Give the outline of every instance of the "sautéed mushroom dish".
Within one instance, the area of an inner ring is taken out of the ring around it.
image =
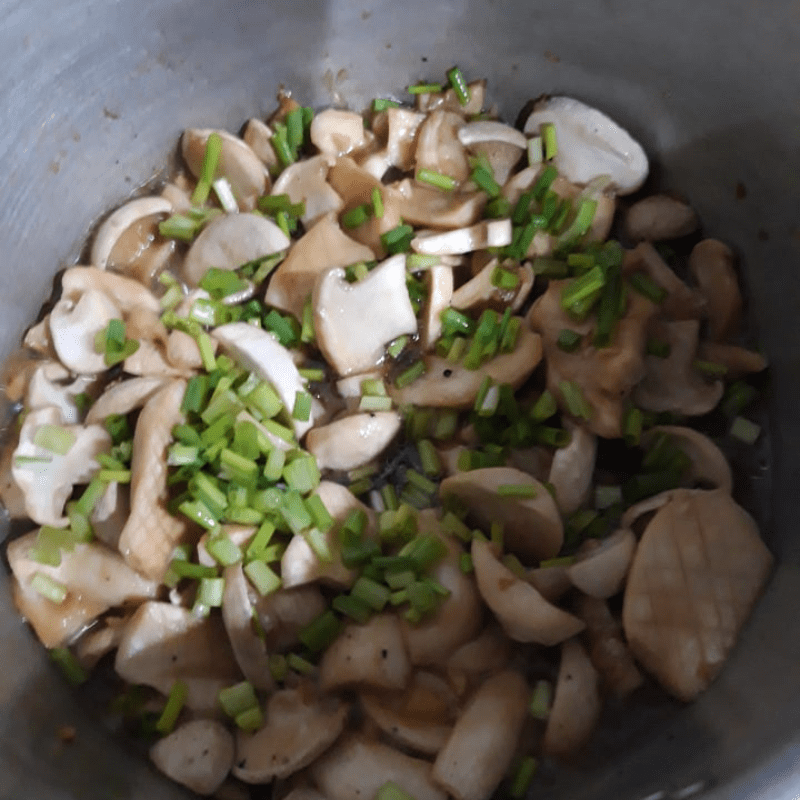
[[[183,131],[180,168],[103,219],[87,246],[84,262],[59,274],[53,298],[6,367],[6,393],[18,410],[2,459],[2,500],[20,534],[6,546],[15,606],[72,682],[111,682],[116,712],[143,738],[156,768],[200,795],[248,799],[253,784],[280,800],[488,800],[497,791],[519,799],[535,784],[538,764],[571,758],[590,738],[605,702],[633,704],[645,684],[687,703],[714,682],[771,573],[772,558],[752,517],[733,499],[733,471],[720,445],[756,443],[761,428],[746,415],[766,360],[742,344],[742,298],[731,247],[700,235],[697,214],[682,198],[639,192],[649,172],[642,146],[604,113],[568,96],[544,96],[526,106],[516,127],[500,121],[485,99],[485,81],[469,82],[453,67],[444,83],[409,86],[410,105],[379,98],[363,114],[335,108],[314,112],[283,93],[271,118],[248,120],[241,136],[210,128]]]

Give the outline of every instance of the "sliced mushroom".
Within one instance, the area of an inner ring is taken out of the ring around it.
[[[656,426],[642,435],[642,446],[649,447],[658,435],[667,435],[672,443],[688,456],[691,463],[686,478],[693,483],[697,482],[720,489],[732,493],[733,480],[730,466],[724,454],[710,438],[694,429],[681,426]]]
[[[426,270],[425,275],[427,290],[421,321],[420,341],[424,350],[432,350],[442,333],[441,313],[450,305],[453,294],[453,270],[450,266],[436,265]]]
[[[707,304],[708,326],[709,337],[713,342],[726,341],[738,327],[742,309],[742,299],[735,268],[733,251],[722,242],[712,239],[705,239],[696,245],[691,252],[688,265],[690,272],[696,280]]]
[[[577,510],[588,498],[591,490],[597,447],[596,436],[581,426],[568,421],[564,424],[570,435],[570,443],[555,451],[549,475],[549,483],[554,487],[556,501],[561,512],[568,516]]]
[[[113,385],[104,392],[89,409],[86,418],[86,424],[100,423],[111,415],[126,415],[132,411],[142,407],[155,393],[165,385],[165,380],[160,377],[140,377],[123,380]]]
[[[423,358],[426,369],[422,376],[410,384],[400,389],[390,387],[390,394],[398,405],[410,404],[421,406],[460,408],[472,408],[486,375],[496,384],[508,384],[516,389],[526,381],[541,360],[542,352],[541,337],[524,327],[520,331],[514,352],[499,354],[483,365],[480,370],[469,370],[459,363],[454,363],[431,353]]]
[[[521,265],[518,270],[519,283],[514,296],[510,304],[511,310],[515,312],[520,310],[529,296],[533,288],[535,280],[535,274],[530,263],[526,262]]]
[[[457,685],[466,681],[477,684],[487,675],[504,669],[510,660],[512,653],[510,640],[496,625],[490,624],[474,639],[461,646],[453,652],[446,664],[446,671],[450,680]]]
[[[142,377],[155,378],[165,380],[172,378],[189,378],[192,374],[191,370],[182,369],[171,365],[167,360],[161,348],[149,340],[140,340],[138,349],[123,362],[124,371],[129,374]]]
[[[265,635],[267,647],[270,652],[282,652],[299,644],[298,632],[327,609],[328,604],[317,585],[306,585],[288,589],[282,588],[265,596],[257,595],[254,604],[258,620]]]
[[[166,451],[172,440],[172,427],[183,422],[181,407],[186,384],[181,380],[175,380],[163,387],[147,401],[139,416],[133,439],[131,494],[131,512],[119,540],[119,550],[129,564],[144,575],[160,580],[166,570],[174,547],[186,531],[187,523],[167,512],[166,503],[168,496]]]
[[[600,542],[593,540],[579,550],[576,562],[567,568],[567,573],[572,583],[585,594],[595,598],[606,599],[618,593],[622,588],[636,549],[636,538],[630,529],[619,529]]]
[[[306,441],[306,449],[316,458],[319,468],[346,471],[362,466],[381,454],[396,436],[401,426],[401,419],[397,411],[365,412],[342,417],[324,426],[313,428],[308,434]]]
[[[698,345],[699,322],[692,320],[665,322],[658,321],[651,324],[651,334],[670,345],[669,355],[665,358],[649,355],[645,359],[646,373],[633,392],[633,398],[636,405],[645,410],[660,412],[666,411],[688,415],[702,415],[712,410],[721,399],[724,389],[722,381],[709,382],[693,367]]]
[[[320,663],[319,681],[322,688],[328,690],[345,686],[360,685],[392,689],[403,689],[407,684],[411,674],[411,666],[398,617],[388,612],[374,616],[363,625],[349,624],[325,652]]]
[[[341,376],[368,370],[378,365],[383,358],[385,345],[401,335],[416,333],[417,323],[406,285],[405,255],[396,255],[375,267],[364,279],[352,284],[347,282],[343,268],[328,269],[317,282],[312,297],[315,331],[320,349]]]
[[[462,104],[454,89],[449,88],[441,92],[425,93],[416,95],[416,103],[418,110],[429,112],[440,109],[457,113],[468,118],[478,114],[483,110],[486,88],[486,79],[481,79],[471,82],[467,85],[468,91],[468,98],[466,103]]]
[[[89,519],[97,539],[116,551],[119,549],[119,538],[130,513],[130,493],[128,485],[111,482],[107,486],[105,491],[99,499],[90,515]]]
[[[65,271],[62,277],[62,287],[63,297],[75,300],[81,295],[90,291],[98,291],[104,293],[115,306],[126,315],[140,307],[159,315],[161,310],[158,298],[139,281],[116,273],[91,267],[77,266]]]
[[[461,228],[473,225],[479,221],[487,199],[485,192],[445,192],[433,187],[426,186],[410,179],[405,179],[393,185],[397,196],[397,203],[399,214],[405,222],[415,225],[423,225],[446,229]]]
[[[26,394],[25,407],[28,411],[51,407],[57,407],[65,424],[78,424],[82,413],[76,403],[76,398],[92,386],[93,380],[83,375],[68,383],[70,372],[57,362],[44,362],[32,372]],[[93,422],[87,418],[87,424]]]
[[[353,800],[357,798],[374,798],[378,790],[388,781],[394,782],[416,800],[447,800],[447,794],[435,786],[431,777],[431,763],[425,760],[412,757],[381,743],[358,736],[351,736],[338,743],[311,766],[311,774],[316,784],[327,800]]]
[[[390,108],[386,110],[387,130],[387,141],[386,148],[388,164],[404,171],[410,171],[414,166],[414,156],[419,128],[426,119],[426,115],[403,108]]]
[[[547,646],[552,646],[580,632],[585,627],[581,620],[546,601],[533,586],[519,578],[498,560],[490,543],[474,539],[472,545],[472,555],[478,587],[484,600],[510,638],[522,642],[534,642]]]
[[[447,790],[457,800],[484,800],[492,795],[510,766],[528,712],[527,707],[530,696],[530,690],[524,678],[516,670],[506,670],[487,679],[478,689],[457,721],[447,742],[436,758],[432,775],[435,782]]]
[[[559,150],[552,160],[559,172],[573,183],[584,184],[601,175],[610,175],[618,193],[622,195],[632,193],[641,187],[649,171],[648,159],[642,147],[619,125],[600,111],[572,98],[560,96],[542,98],[534,106],[533,111],[525,122],[524,130],[525,134],[537,134],[544,123],[553,123]]]
[[[193,242],[183,262],[183,277],[190,286],[197,286],[209,268],[214,267],[219,269],[234,270],[247,262],[289,249],[290,241],[284,232],[270,219],[256,214],[234,214],[219,215],[207,225]]]
[[[508,304],[515,303],[522,281],[513,290],[502,290],[493,283],[494,272],[498,267],[498,260],[493,258],[473,277],[454,292],[451,302],[452,307],[461,310],[471,309],[487,305],[503,307]],[[511,266],[510,270],[518,272],[518,276],[522,278],[522,269],[518,270],[515,266]]]
[[[257,118],[252,118],[247,121],[242,137],[244,141],[267,168],[278,167],[278,159],[271,141],[274,132],[261,120]]]
[[[287,414],[291,414],[297,393],[305,392],[306,386],[289,352],[267,331],[245,323],[232,323],[214,328],[213,335],[226,351],[230,352],[239,363],[262,379],[271,383],[283,403]],[[299,439],[314,425],[313,410],[308,420],[303,421],[292,418],[292,425]]]
[[[327,109],[316,114],[312,120],[310,128],[310,138],[312,143],[324,154],[335,157],[343,156],[364,146],[366,142],[364,121],[359,113],[338,109]]]
[[[273,186],[272,195],[287,194],[292,203],[304,203],[304,211],[300,218],[307,229],[321,217],[331,212],[338,213],[344,205],[342,198],[326,180],[333,159],[329,155],[321,154],[292,164],[285,168]]]
[[[65,504],[72,494],[75,486],[88,483],[99,468],[95,457],[101,453],[107,453],[111,447],[111,438],[105,428],[99,425],[64,425],[60,411],[52,406],[27,413],[19,434],[19,442],[14,452],[12,470],[14,480],[24,496],[26,513],[36,524],[63,527],[69,523],[63,513]],[[36,444],[37,433],[43,425],[65,431],[65,435],[75,438],[65,454],[58,453]]]
[[[547,602],[555,603],[573,587],[567,572],[567,566],[554,564],[526,570],[522,577],[536,589]]]
[[[511,243],[512,237],[511,219],[483,220],[471,226],[440,233],[418,234],[411,242],[412,250],[418,253],[433,255],[457,255],[492,247],[503,247]]]
[[[218,691],[240,679],[240,674],[227,640],[221,618],[214,616],[203,618],[186,609],[167,603],[148,601],[139,606],[127,626],[116,654],[115,671],[129,683],[151,686],[165,695],[169,694],[175,681],[182,679],[187,685],[186,707],[198,711],[209,712],[218,710]]]
[[[332,267],[343,267],[357,262],[374,260],[375,256],[371,249],[358,243],[343,233],[334,215],[327,214],[314,224],[291,248],[287,257],[279,266],[270,279],[265,297],[265,303],[301,318],[306,300],[311,294],[319,276]]]
[[[529,142],[524,134],[511,126],[497,121],[487,120],[481,120],[468,123],[459,129],[457,134],[460,141],[465,147],[487,142],[502,142],[516,147],[521,150],[525,150]]]
[[[543,751],[549,755],[563,758],[575,752],[587,741],[598,721],[602,705],[599,689],[599,676],[583,647],[577,639],[570,639],[562,644],[561,662],[553,702],[543,740]]]
[[[101,622],[93,626],[80,637],[74,646],[74,652],[77,659],[84,668],[91,671],[103,657],[114,651],[118,646],[127,621],[127,617],[106,615]]]
[[[310,687],[304,686],[297,689],[282,689],[271,696],[266,709],[266,724],[253,734],[240,732],[237,737],[236,754],[233,775],[247,783],[267,783],[276,778],[284,778],[311,764],[333,744],[342,732],[349,710],[347,705],[332,697],[318,698]]]
[[[167,339],[166,352],[166,361],[178,370],[185,371],[200,370],[203,366],[202,356],[196,339],[183,331],[175,329],[170,332]]]
[[[634,241],[658,241],[682,237],[694,232],[699,227],[699,219],[693,208],[687,203],[664,194],[657,194],[642,199],[633,204],[628,210],[625,217],[625,227],[627,235]]]
[[[692,700],[716,678],[769,575],[773,559],[760,537],[755,521],[721,489],[712,492],[676,490],[667,504],[656,513],[644,532],[629,574],[623,605],[623,625],[631,650],[644,668],[651,672],[668,692],[685,701]]]
[[[469,167],[466,151],[458,137],[459,129],[465,124],[462,115],[440,109],[431,112],[419,128],[415,153],[415,165],[417,170],[428,170],[451,177],[458,183],[466,181],[469,176]]]
[[[457,699],[446,681],[432,672],[416,672],[408,686],[403,692],[381,692],[373,690],[364,690],[359,695],[364,713],[388,738],[401,746],[426,755],[434,755],[443,747],[449,736],[456,717]]]
[[[495,522],[502,526],[505,545],[508,550],[524,560],[542,560],[552,558],[558,554],[563,543],[563,527],[559,511],[551,494],[544,486],[528,474],[510,467],[493,467],[473,470],[449,477],[440,483],[440,496],[444,499],[453,495],[468,507],[470,515],[487,530]],[[523,487],[530,492],[531,497],[503,496],[503,487]]]
[[[96,233],[91,251],[91,264],[99,269],[106,269],[113,250],[123,233],[136,224],[148,218],[172,213],[172,205],[165,197],[149,196],[134,199],[117,209],[101,224]]]
[[[52,342],[49,325],[49,314],[42,319],[27,330],[23,338],[22,344],[24,348],[31,350],[49,360],[54,360],[58,358]]]
[[[186,129],[181,140],[181,149],[183,157],[194,176],[199,178],[209,135],[215,131],[223,141],[216,176],[228,179],[241,211],[249,211],[255,208],[257,199],[269,190],[268,176],[260,159],[244,141],[224,131],[207,129]]]
[[[151,747],[149,754],[152,761],[159,770],[170,778],[200,795],[213,795],[221,785],[232,768],[234,757],[234,738],[224,725],[217,721],[198,719],[183,724]]]

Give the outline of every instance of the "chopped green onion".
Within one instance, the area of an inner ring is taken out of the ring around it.
[[[417,442],[417,449],[419,454],[422,467],[422,472],[429,477],[437,477],[441,472],[441,465],[440,460],[435,448],[430,440],[424,439]]]
[[[735,417],[739,415],[754,401],[758,394],[756,389],[743,381],[737,381],[729,386],[726,391],[721,403],[721,407],[726,416]]]
[[[319,561],[329,563],[333,561],[333,556],[325,536],[319,529],[312,527],[305,530],[303,530],[301,534]]]
[[[416,253],[411,253],[406,258],[406,266],[408,270],[412,272],[425,270],[438,265],[441,261],[441,257],[437,255],[431,255]]]
[[[529,712],[535,719],[545,720],[548,718],[552,701],[552,684],[546,680],[538,680],[535,685],[529,704]]]
[[[666,298],[669,293],[646,273],[637,272],[629,275],[628,280],[632,288],[642,295],[656,304],[661,304]]]
[[[510,201],[506,198],[502,196],[497,196],[491,198],[487,203],[484,209],[484,215],[488,218],[506,218],[510,216],[512,210]]]
[[[731,436],[748,445],[754,445],[761,433],[761,427],[757,424],[741,416],[737,416],[733,421],[730,431]]]
[[[349,491],[356,497],[366,494],[372,488],[372,483],[370,479],[366,478],[364,479],[352,482],[348,487]]]
[[[327,610],[313,620],[298,632],[298,640],[312,653],[318,653],[326,649],[338,636],[343,626],[340,621],[331,610]]]
[[[548,419],[554,415],[557,411],[557,404],[556,399],[549,390],[545,390],[539,397],[531,409],[530,414],[533,419],[540,422]]]
[[[210,567],[190,562],[183,558],[174,558],[170,563],[169,569],[172,570],[176,577],[180,579],[185,578],[192,580],[201,580],[204,578],[212,578],[217,576],[217,569],[214,567]]]
[[[597,208],[597,201],[589,198],[584,198],[580,203],[574,219],[567,229],[560,234],[556,246],[557,253],[574,246],[581,239],[585,236],[591,227]],[[555,227],[560,227],[560,224],[554,223]]]
[[[218,700],[221,707],[228,716],[234,718],[240,714],[252,708],[260,706],[252,684],[246,681],[244,681],[222,689],[218,695]]]
[[[286,678],[288,671],[287,657],[279,654],[271,654],[268,659],[270,673],[274,681],[281,684]]]
[[[400,104],[395,101],[384,98],[374,98],[372,106],[372,110],[375,112],[380,112],[385,111],[390,108],[398,108]]]
[[[259,706],[254,706],[236,715],[234,720],[237,727],[243,731],[249,733],[253,733],[261,728],[263,724],[263,714]]]
[[[339,595],[332,600],[332,609],[352,619],[359,624],[364,624],[369,620],[373,613],[371,608],[366,604],[357,598],[349,595]]]
[[[549,121],[540,125],[540,134],[542,139],[544,160],[549,161],[553,159],[558,154],[558,146],[555,125]]]
[[[355,228],[365,223],[369,219],[371,212],[371,207],[367,204],[363,204],[357,206],[341,215],[341,221],[343,226],[350,229]]]
[[[536,487],[528,484],[504,484],[498,486],[497,493],[499,496],[521,498],[525,499],[535,497],[537,493]]]
[[[491,284],[500,289],[509,291],[517,288],[520,282],[519,273],[499,266],[493,270],[491,277]]]
[[[243,556],[242,552],[239,546],[235,544],[227,534],[223,533],[221,535],[211,536],[206,543],[206,550],[216,562],[225,567],[231,566],[238,563],[242,560]]]
[[[414,229],[409,225],[402,224],[380,235],[381,243],[389,255],[392,255],[408,251],[410,247],[411,242],[414,237]]]
[[[671,347],[669,343],[652,337],[646,341],[646,354],[652,356],[664,359],[669,357],[671,352]]]
[[[383,218],[384,212],[384,206],[380,187],[374,186],[371,192],[372,212],[375,218],[379,219]]]
[[[382,611],[389,599],[390,592],[388,588],[373,580],[363,575],[361,575],[351,589],[352,596],[372,609],[376,611]]]
[[[157,731],[163,735],[171,733],[174,728],[178,718],[188,696],[188,686],[184,681],[178,680],[173,685],[163,710],[155,726]]]
[[[620,486],[614,485],[600,485],[595,488],[595,507],[599,509],[604,509],[609,508],[622,501],[622,490]]]
[[[312,402],[312,396],[306,391],[296,392],[292,416],[295,420],[303,422],[309,421],[310,417]]]
[[[501,188],[495,179],[491,171],[484,168],[475,168],[470,175],[471,180],[491,198],[496,199],[500,194]],[[510,203],[508,207],[510,210]],[[505,208],[504,204],[502,207]]]
[[[395,384],[396,388],[401,389],[411,384],[425,373],[426,369],[424,362],[419,360],[399,374],[395,380]]]
[[[437,490],[437,484],[430,480],[415,470],[411,469],[407,469],[405,475],[407,482],[419,489],[424,493],[428,494],[432,494]]]
[[[258,265],[255,272],[252,277],[252,282],[257,286],[263,282],[285,257],[286,252],[281,252],[276,254],[268,256],[258,260]]]
[[[213,131],[208,137],[201,166],[199,179],[191,198],[192,206],[202,206],[207,201],[221,156],[223,143],[220,135]]]
[[[577,304],[584,300],[588,300],[605,285],[606,280],[604,271],[600,266],[596,266],[586,273],[576,278],[564,287],[561,292],[561,307],[565,310],[570,310]]]
[[[72,684],[77,686],[86,682],[89,678],[89,674],[69,648],[63,647],[57,647],[49,650],[49,655],[52,661],[57,664],[65,678]]]
[[[299,674],[309,676],[315,672],[315,666],[306,659],[295,653],[290,653],[286,658],[287,666]]]
[[[723,364],[697,359],[693,360],[693,367],[706,376],[713,378],[719,378],[724,377],[727,372],[727,366]]]
[[[439,83],[422,83],[408,86],[406,90],[409,94],[416,95],[420,94],[439,93],[443,91],[443,85]]]
[[[199,229],[202,225],[202,223],[183,214],[173,214],[172,216],[160,222],[158,226],[159,233],[163,238],[174,239],[188,243],[193,240]],[[171,288],[168,293],[172,291]]]
[[[538,767],[538,761],[532,756],[526,756],[519,764],[512,778],[509,793],[514,800],[520,800],[525,797],[531,785],[534,776]]]
[[[474,571],[474,567],[471,555],[472,554],[464,552],[460,554],[459,561],[459,567],[462,573],[466,574],[470,574]]]
[[[281,579],[264,561],[258,560],[254,560],[246,564],[243,569],[246,575],[256,589],[262,596],[266,596],[277,590],[281,585]]]
[[[583,337],[580,333],[570,329],[562,329],[559,334],[557,341],[557,346],[563,351],[567,353],[572,353],[576,351],[580,345]]]
[[[248,561],[253,560],[264,560],[263,555],[267,548],[275,532],[275,526],[270,520],[265,520],[260,526],[256,533],[248,545],[246,552],[246,557]]]
[[[528,140],[527,152],[528,158],[529,167],[539,167],[544,159],[543,145],[541,136],[534,136]]]
[[[465,106],[470,102],[471,96],[471,92],[461,70],[456,66],[446,72],[449,81],[461,106]]]
[[[221,577],[216,577],[212,578],[204,578],[200,581],[195,601],[195,608],[204,608],[221,607],[223,599],[225,580]]]
[[[313,521],[311,516],[305,505],[303,499],[297,490],[288,490],[283,494],[281,506],[281,513],[289,528],[296,534],[300,533],[311,526]]]
[[[359,411],[366,412],[385,412],[392,410],[392,399],[387,396],[379,396],[365,395],[361,397],[359,404]]]
[[[30,587],[43,597],[56,604],[61,604],[65,601],[68,592],[67,587],[41,572],[36,572],[33,576],[30,582]]]
[[[643,412],[638,408],[634,407],[630,407],[625,413],[622,420],[622,433],[624,441],[630,446],[638,445],[640,440],[643,426]]]
[[[262,418],[270,419],[278,414],[283,409],[283,404],[275,391],[268,382],[262,382],[246,396],[245,401],[249,407],[256,410]]]
[[[559,386],[560,391],[570,413],[574,416],[589,419],[591,415],[591,407],[585,398],[581,389],[576,383],[569,381],[560,381]]]
[[[125,484],[130,483],[132,475],[131,470],[122,470],[102,469],[97,474],[98,479],[107,483],[115,483]]]
[[[275,126],[275,131],[270,138],[271,143],[279,160],[283,167],[287,167],[296,160],[288,141],[288,134],[286,126],[278,122]]]
[[[316,489],[320,482],[320,472],[315,458],[310,453],[296,457],[284,467],[283,476],[289,488],[301,494],[305,494]]]
[[[450,176],[426,169],[419,169],[416,175],[417,180],[428,184],[445,191],[452,191],[457,187],[458,181]]]

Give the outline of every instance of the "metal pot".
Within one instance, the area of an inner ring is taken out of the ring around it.
[[[91,222],[163,168],[184,126],[209,124],[236,130],[249,115],[267,113],[281,84],[314,107],[342,101],[358,109],[376,93],[400,95],[406,83],[440,75],[456,62],[472,77],[488,76],[491,96],[511,119],[526,99],[546,91],[568,93],[600,107],[627,126],[653,156],[659,186],[684,192],[699,211],[708,233],[736,244],[741,253],[752,318],[772,365],[770,478],[757,481],[762,527],[781,565],[720,680],[691,708],[663,703],[631,713],[619,708],[579,769],[560,771],[539,797],[601,798],[795,798],[800,789],[800,638],[794,628],[800,591],[800,541],[795,532],[800,513],[800,434],[795,399],[800,396],[800,293],[798,199],[800,107],[800,7],[796,2],[584,0],[555,4],[534,0],[466,0],[442,2],[235,0],[116,0],[1,0],[0,33],[0,172],[4,196],[0,211],[0,353],[9,354],[48,294],[53,273],[76,258]],[[103,729],[85,699],[65,686],[13,609],[4,582],[0,594],[0,710],[0,797],[48,800],[186,796],[156,773],[129,743]],[[57,737],[59,726],[74,725],[77,735],[71,744]]]

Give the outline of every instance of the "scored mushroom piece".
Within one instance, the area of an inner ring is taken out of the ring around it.
[[[628,236],[634,241],[657,241],[682,237],[694,232],[699,227],[699,219],[693,208],[687,203],[667,195],[657,194],[642,199],[633,204],[628,210],[625,217],[625,229]]]
[[[368,370],[378,365],[383,358],[385,345],[401,335],[417,333],[417,322],[406,285],[405,255],[398,255],[385,260],[356,283],[348,283],[343,268],[328,269],[317,282],[312,297],[315,331],[320,349],[339,375],[347,375]]]
[[[316,114],[311,121],[309,136],[311,141],[323,154],[334,157],[339,157],[347,154],[364,146],[366,142],[364,121],[361,115],[355,112],[338,109],[327,109]]]
[[[326,425],[314,428],[309,431],[305,444],[308,451],[315,456],[319,468],[340,471],[350,470],[364,465],[380,455],[397,435],[401,426],[400,414],[394,411],[357,413],[340,418]]]
[[[598,721],[602,705],[599,688],[599,675],[578,639],[571,639],[563,643],[558,678],[543,740],[543,751],[549,755],[563,758],[575,752],[587,741]]]
[[[742,308],[742,299],[735,268],[733,251],[722,242],[712,239],[706,239],[696,244],[690,255],[688,264],[690,273],[694,276],[707,303],[708,331],[709,338],[714,342],[725,341],[736,331],[740,320]]]
[[[419,128],[415,153],[415,166],[418,174],[420,170],[427,170],[449,176],[459,183],[467,181],[470,171],[466,151],[458,137],[458,131],[464,124],[464,118],[456,113],[440,109],[430,113]]]
[[[240,673],[230,649],[221,619],[217,616],[201,617],[184,608],[164,602],[148,601],[139,606],[126,627],[115,658],[115,671],[125,680],[133,684],[142,684],[156,689],[168,696],[176,680],[183,680],[188,687],[186,706],[194,711],[213,712],[218,710],[218,695],[220,690],[240,680]]]
[[[341,197],[326,180],[333,159],[323,154],[291,164],[283,170],[273,186],[272,195],[287,194],[292,203],[304,203],[304,211],[300,218],[306,228],[310,227],[322,216],[331,212],[338,213],[342,208],[344,203]]]
[[[468,227],[478,222],[487,201],[487,195],[483,192],[444,192],[439,189],[409,179],[405,179],[393,185],[396,195],[396,203],[399,214],[405,222],[414,225],[423,225],[447,229]]]
[[[212,795],[220,787],[230,771],[234,758],[234,738],[222,723],[212,720],[197,719],[183,724],[151,747],[149,754],[152,761],[159,770],[170,778],[200,795]]]
[[[194,176],[199,178],[208,140],[211,133],[217,133],[223,141],[215,176],[227,178],[241,211],[249,211],[255,208],[257,199],[269,189],[269,179],[262,162],[245,142],[225,131],[208,129],[186,129],[181,140],[182,155]]]
[[[493,247],[503,247],[509,245],[512,240],[512,227],[510,219],[499,219],[482,221],[470,226],[440,233],[429,233],[417,235],[411,242],[411,247],[414,252],[431,255],[458,255]]]
[[[560,513],[551,494],[546,487],[527,473],[510,467],[492,467],[473,470],[449,477],[440,483],[440,498],[456,497],[466,506],[471,516],[486,530],[494,523],[502,525],[505,548],[525,561],[545,560],[556,557],[563,543],[563,526]],[[523,489],[530,496],[514,496],[513,491]],[[506,496],[505,491],[511,492],[513,496]]]
[[[602,599],[611,597],[622,590],[636,547],[636,537],[630,529],[619,529],[602,541],[589,540],[579,549],[576,562],[567,568],[567,573],[572,584],[589,596]]]
[[[364,624],[348,624],[325,652],[320,663],[319,682],[324,691],[345,686],[360,685],[392,689],[402,689],[407,685],[412,671],[399,619],[395,614],[382,613],[374,616]]]
[[[267,783],[276,778],[284,778],[311,764],[334,743],[342,731],[350,708],[335,697],[320,698],[308,684],[295,689],[281,689],[270,697],[266,709],[264,726],[254,733],[239,732],[237,736],[235,761],[232,774],[246,783]]]
[[[546,601],[534,587],[518,577],[498,560],[491,543],[473,539],[472,556],[478,587],[484,600],[510,638],[522,642],[533,642],[547,646],[552,646],[579,633],[584,627],[584,622]]]
[[[408,404],[419,406],[444,407],[467,409],[472,408],[486,375],[496,384],[507,384],[516,389],[523,384],[540,362],[542,354],[541,337],[523,326],[520,331],[514,352],[497,355],[483,365],[480,370],[469,370],[460,363],[455,363],[434,354],[424,356],[425,371],[423,375],[401,389],[391,386],[389,391],[397,406]]]
[[[193,242],[183,262],[182,273],[189,286],[197,286],[210,267],[235,271],[244,263],[287,250],[291,242],[285,233],[271,220],[257,214],[239,213],[221,215],[212,220],[201,232]]]
[[[432,780],[431,773],[432,767],[429,761],[413,757],[371,739],[354,735],[341,740],[311,766],[311,774],[316,784],[327,800],[349,800],[374,798],[381,787],[390,781],[398,785],[415,800],[447,800],[446,793],[437,787]]]
[[[576,511],[588,498],[591,492],[597,447],[596,436],[581,426],[567,420],[564,427],[570,432],[570,442],[564,447],[555,450],[549,474],[549,482],[554,488],[556,502],[561,512],[567,516]]]
[[[524,126],[525,134],[538,134],[543,123],[554,124],[558,149],[552,161],[560,173],[573,183],[584,184],[601,175],[609,175],[619,195],[632,193],[641,187],[649,171],[648,159],[641,145],[632,138],[630,134],[605,114],[575,99],[561,96],[543,98],[536,103]]]
[[[71,375],[67,369],[57,362],[45,361],[35,368],[28,384],[25,401],[25,407],[28,411],[41,409],[49,406],[57,408],[64,423],[77,425],[82,414],[76,403],[76,398],[87,391],[93,385],[93,379],[83,375],[68,383]],[[93,421],[87,418],[87,425]]]
[[[527,717],[530,688],[520,673],[515,670],[506,670],[491,677],[481,684],[458,719],[448,740],[436,758],[432,775],[435,782],[443,787],[457,800],[484,800],[492,795],[507,771],[513,759],[523,725]]]
[[[221,344],[241,365],[272,385],[283,403],[286,413],[291,415],[297,394],[306,391],[306,385],[288,350],[279,343],[272,333],[242,322],[223,325],[214,329],[212,334]],[[296,437],[301,438],[314,424],[313,408],[307,422],[291,418]]]
[[[154,196],[135,198],[116,210],[101,224],[96,233],[91,251],[91,264],[100,269],[106,269],[113,250],[122,235],[135,224],[148,218],[172,213],[173,209],[170,201],[162,197]]]
[[[425,277],[427,288],[427,296],[425,300],[420,325],[420,341],[424,350],[432,350],[442,333],[441,313],[451,304],[454,283],[452,267],[441,265],[435,265],[425,271]]]
[[[628,578],[623,602],[623,625],[631,650],[644,668],[653,674],[666,690],[681,700],[690,701],[716,678],[769,575],[773,559],[760,537],[755,521],[722,490],[706,491],[676,490],[647,526],[639,544]]]
[[[332,267],[344,267],[354,263],[374,260],[375,254],[370,248],[353,240],[342,231],[333,213],[322,216],[299,240],[293,244],[286,258],[272,275],[267,288],[264,302],[283,311],[287,311],[301,319],[306,300],[311,294],[319,276]]]

